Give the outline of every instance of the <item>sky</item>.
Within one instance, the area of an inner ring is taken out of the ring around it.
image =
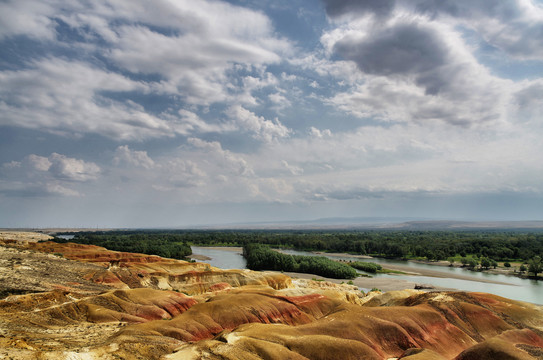
[[[543,0],[153,0],[0,0],[0,227],[189,227],[195,225],[308,220],[333,217],[400,217],[461,220],[543,220]]]

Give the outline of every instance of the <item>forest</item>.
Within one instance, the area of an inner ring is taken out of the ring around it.
[[[110,250],[128,252],[140,253],[152,255],[156,255],[167,258],[183,259],[192,254],[191,246],[184,240],[183,236],[170,233],[159,233],[145,231],[133,233],[129,232],[116,231],[114,232],[104,232],[94,233],[90,232],[84,233],[78,233],[73,239],[67,240],[56,237],[53,241],[60,242],[72,242],[95,245],[104,247]]]
[[[475,256],[479,258],[483,257],[499,261],[527,261],[535,257],[543,255],[543,232],[498,230],[486,231],[405,231],[383,230],[337,230],[331,231],[315,230],[130,230],[126,231],[89,232],[71,233],[76,236],[70,241],[100,245],[115,250],[150,253],[159,249],[165,253],[169,252],[174,257],[191,253],[188,244],[206,246],[244,246],[250,244],[265,244],[272,247],[310,251],[335,252],[342,252],[388,258],[409,259],[445,260],[451,257]]]

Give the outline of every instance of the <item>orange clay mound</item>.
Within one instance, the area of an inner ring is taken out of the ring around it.
[[[82,275],[84,279],[100,284],[121,289],[136,288],[140,287],[167,290],[174,290],[189,294],[200,294],[212,291],[220,291],[228,288],[249,285],[258,285],[269,286],[275,289],[282,289],[292,286],[291,279],[283,274],[267,272],[253,272],[246,270],[223,270],[212,267],[204,263],[194,263],[186,261],[173,259],[167,259],[152,255],[111,251],[99,246],[70,243],[57,243],[48,241],[39,243],[24,243],[21,247],[25,249],[60,255],[67,259],[75,260],[94,264],[100,266]]]
[[[209,339],[225,330],[231,330],[243,324],[252,323],[277,324],[285,324],[294,326],[313,322],[316,317],[321,317],[336,308],[340,303],[318,294],[295,297],[277,295],[273,290],[263,290],[243,289],[217,295],[206,302],[194,306],[186,312],[167,322],[157,321],[144,324],[128,326],[119,335],[162,335],[185,341],[198,341],[204,339]]]
[[[360,306],[339,302],[329,303],[322,315],[313,321],[296,326],[259,324],[245,324],[229,332],[224,332],[212,339],[182,346],[177,352],[164,358],[171,359],[198,359],[204,356],[210,359],[235,359],[239,358],[270,359],[292,358],[297,359],[327,359],[331,358],[352,359],[382,359],[395,358],[418,359],[472,359],[536,359],[540,356],[543,344],[541,333],[543,322],[541,307],[505,299],[490,295],[457,292],[416,294],[402,299],[394,298],[395,306]],[[529,328],[520,322],[530,312],[535,328]],[[160,327],[150,322],[140,327]],[[181,316],[188,316],[195,306]],[[171,336],[176,336],[174,332],[170,332]]]
[[[0,249],[0,358],[13,359],[248,359],[407,359],[412,360],[441,359],[543,359],[543,307],[481,293],[449,292],[393,291],[381,294],[373,292],[365,296],[353,286],[294,279],[280,273],[217,269],[208,265],[146,255],[109,251],[100,247],[86,245],[4,241]]]
[[[18,313],[16,322],[21,323],[27,322],[44,326],[61,326],[83,322],[101,323],[106,322],[118,322],[137,323],[160,319],[170,319],[184,312],[196,303],[194,299],[175,292],[149,289],[131,289],[110,291],[99,295],[82,297],[78,295],[59,290],[50,292],[33,295],[12,296],[4,301],[0,301],[0,312],[5,315]],[[32,311],[25,311],[35,305]]]

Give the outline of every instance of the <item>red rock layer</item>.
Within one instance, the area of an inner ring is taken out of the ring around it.
[[[543,308],[487,294],[458,292],[432,293],[390,292],[374,298],[363,306],[349,303],[349,296],[334,294],[332,288],[319,291],[306,288],[279,291],[292,286],[290,278],[282,274],[255,272],[244,270],[221,270],[203,264],[139,254],[114,252],[95,246],[46,242],[24,244],[24,249],[63,254],[64,258],[80,260],[72,263],[49,254],[24,267],[36,266],[51,259],[78,270],[63,277],[62,283],[47,282],[48,287],[62,289],[36,294],[12,296],[0,301],[0,336],[0,356],[7,346],[16,358],[72,358],[73,353],[51,352],[53,347],[71,346],[78,351],[84,346],[90,353],[88,357],[119,358],[184,359],[377,359],[400,358],[412,360],[433,359],[543,359]],[[108,292],[99,293],[90,286],[85,294],[72,291],[69,285],[84,281],[107,285]],[[172,289],[192,294],[206,294],[197,297],[199,302]],[[94,329],[93,342],[84,338],[90,334],[90,329]],[[69,334],[75,330],[83,337],[75,339]],[[81,261],[91,263],[76,268]],[[100,334],[101,329],[107,330],[104,336]],[[180,345],[178,352],[171,352]]]
[[[280,325],[271,326],[262,321],[240,325],[231,332],[212,339],[213,331],[208,332],[208,340],[182,348],[179,352],[168,357],[172,359],[195,359],[203,353],[211,354],[210,359],[232,359],[256,354],[255,359],[280,359],[284,357],[306,359],[329,359],[332,353],[336,359],[384,359],[391,358],[428,359],[432,358],[485,359],[535,359],[541,353],[543,342],[540,331],[543,327],[542,308],[493,296],[492,295],[459,293],[432,293],[415,295],[402,300],[394,299],[395,306],[366,307],[337,302],[322,306],[327,300],[315,298],[312,307],[326,309],[318,315],[314,310],[310,316],[316,320],[307,322],[303,321],[295,326],[279,321]],[[206,313],[206,304],[201,304],[178,317],[187,320],[196,309],[201,313]],[[140,326],[160,332],[160,326],[154,321]],[[164,336],[178,336],[175,329],[170,328]],[[185,322],[179,324],[176,317],[171,323],[171,327],[184,326]],[[523,322],[531,314],[532,327]],[[304,302],[302,298],[289,301],[293,305],[299,300],[300,307]],[[227,301],[233,304],[237,301],[232,298]],[[243,321],[243,316],[238,315],[238,322]],[[213,318],[221,318],[216,312]]]
[[[254,290],[246,290],[236,290],[226,293],[217,295],[206,302],[195,305],[186,312],[167,322],[151,322],[139,325],[129,326],[122,331],[119,335],[144,335],[159,334],[180,340],[192,342],[211,338],[225,330],[231,330],[243,324],[252,323],[298,325],[307,324],[338,306],[339,302],[330,300],[322,295],[297,297],[276,296],[272,291]]]
[[[132,288],[149,288],[169,290],[175,290],[190,294],[200,294],[212,291],[221,291],[229,288],[250,285],[263,285],[278,289],[286,288],[292,286],[290,278],[284,274],[255,272],[240,270],[223,270],[212,267],[204,263],[193,263],[181,260],[163,258],[151,255],[111,251],[99,246],[68,243],[41,242],[25,244],[25,248],[41,252],[62,254],[67,259],[82,261],[99,265],[103,268],[82,274],[84,279],[121,289]]]

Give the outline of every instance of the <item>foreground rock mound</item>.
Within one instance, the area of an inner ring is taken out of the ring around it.
[[[18,239],[4,239],[0,247],[0,358],[13,359],[344,359],[543,359],[543,308],[483,293],[400,291],[365,296],[353,286],[297,279],[293,281],[284,274],[243,270],[221,270],[204,263],[195,263],[146,255],[116,252],[89,245],[22,242]]]
[[[438,293],[417,294],[401,299],[395,298],[393,307],[386,303],[379,307],[361,306],[343,303],[335,303],[324,306],[325,311],[313,321],[295,326],[284,325],[246,324],[208,340],[182,346],[176,353],[166,356],[167,359],[285,359],[386,359],[390,358],[429,359],[471,359],[540,358],[543,342],[541,330],[543,326],[543,316],[541,308],[485,294],[468,294],[460,292],[444,294]],[[505,357],[494,357],[501,353]]]

